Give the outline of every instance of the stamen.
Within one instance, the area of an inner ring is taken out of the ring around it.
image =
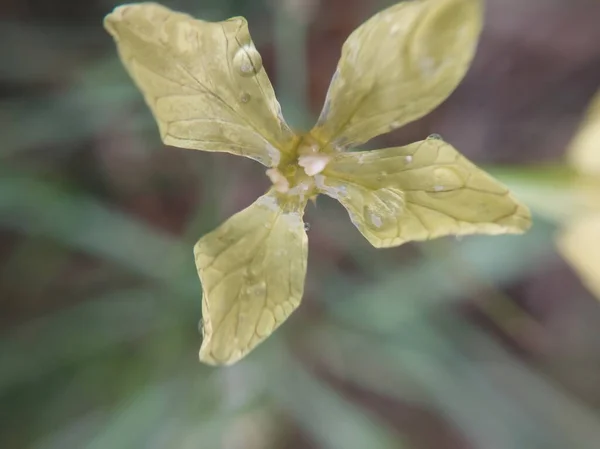
[[[271,168],[266,171],[266,175],[268,176],[272,183],[276,191],[282,193],[287,193],[289,190],[289,182],[286,177],[282,174],[275,168]]]
[[[317,154],[313,155],[303,155],[298,158],[298,162],[299,166],[303,167],[305,172],[309,176],[313,176],[318,174],[323,171],[330,160],[329,156],[322,154]]]

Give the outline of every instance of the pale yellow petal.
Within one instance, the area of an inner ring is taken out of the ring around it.
[[[558,249],[580,276],[583,282],[596,297],[600,299],[600,129],[600,91],[593,99],[576,135],[568,150],[568,157],[570,164],[582,175],[577,177],[572,186],[577,196],[578,203],[584,206],[582,214],[569,221],[566,226],[560,233],[557,240]]]
[[[244,356],[272,333],[299,305],[303,292],[307,258],[307,238],[302,217],[305,203],[295,205],[281,204],[277,193],[273,189],[247,208],[233,216],[217,229],[201,238],[194,248],[196,264],[203,288],[202,312],[203,316],[203,340],[200,352],[201,361],[213,365],[234,363]]]
[[[531,226],[531,217],[528,208],[514,198],[506,187],[478,168],[455,150],[451,145],[436,137],[406,146],[372,151],[338,154],[317,179],[317,184],[322,192],[338,200],[348,210],[351,220],[366,238],[376,247],[391,247],[410,241],[426,240],[448,235],[522,233]]]
[[[568,225],[561,233],[558,240],[558,248],[562,254],[578,273],[585,284],[596,297],[600,299],[600,214],[595,214],[575,220]]]
[[[331,143],[335,147],[346,147],[359,144],[423,116],[445,100],[463,78],[473,57],[482,25],[482,0],[414,0],[399,3],[377,14],[353,32],[343,46],[341,58],[329,89],[324,107],[318,122],[311,134],[323,144]]]
[[[144,96],[158,124],[161,136],[165,144],[185,148],[213,151],[222,151],[249,157],[267,166],[277,166],[281,157],[280,151],[290,151],[294,141],[294,135],[282,118],[280,106],[262,64],[262,60],[251,39],[246,20],[240,16],[221,22],[208,22],[194,19],[188,15],[174,12],[153,2],[120,6],[105,18],[105,27],[115,39],[122,62]]]
[[[600,91],[593,99],[576,136],[570,146],[568,153],[569,161],[573,167],[584,174],[595,175],[600,177]]]

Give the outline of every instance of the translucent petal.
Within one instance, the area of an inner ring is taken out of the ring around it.
[[[572,166],[582,173],[593,175],[600,176],[600,91],[594,98],[589,108],[577,134],[570,146],[568,155]]]
[[[203,328],[203,340],[200,352],[200,359],[207,364],[231,364],[243,357],[273,332],[299,305],[303,292],[307,258],[307,238],[302,217],[305,204],[281,204],[277,193],[272,190],[247,208],[233,216],[217,229],[201,238],[194,248],[196,264],[203,288],[202,314]]]
[[[558,240],[558,247],[561,253],[577,272],[585,284],[596,297],[600,299],[600,214],[595,214],[589,216],[574,220],[561,233]]]
[[[346,147],[362,143],[425,115],[448,97],[464,76],[473,57],[482,25],[482,6],[480,0],[416,0],[401,2],[377,14],[353,32],[343,46],[341,58],[330,86],[322,113],[311,134],[324,144],[331,143],[335,146]]]
[[[121,59],[127,70],[142,92],[158,124],[161,136],[165,144],[186,148],[210,151],[222,151],[249,157],[271,167],[278,165],[282,152],[290,151],[295,137],[282,118],[280,106],[262,64],[262,60],[251,39],[246,20],[238,17],[221,22],[205,22],[152,3],[121,5],[105,18],[105,27],[115,39]]]
[[[508,189],[462,156],[449,144],[435,137],[406,146],[364,152],[340,153],[317,178],[317,184],[322,192],[338,200],[348,210],[351,220],[366,238],[376,247],[393,247],[409,241],[426,240],[448,235],[521,233],[531,226],[531,217],[528,208],[516,200],[510,193]]]
[[[600,212],[600,169],[600,92],[592,101],[578,132],[568,150],[570,164],[582,174],[575,182],[577,197],[585,207],[586,212],[570,221],[558,237],[557,242],[560,252],[578,273],[585,284],[596,297],[600,299]]]

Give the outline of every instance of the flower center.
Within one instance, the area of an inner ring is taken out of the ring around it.
[[[308,133],[302,136],[293,152],[292,157],[281,162],[278,167],[268,169],[266,173],[270,179],[276,191],[289,196],[299,196],[302,200],[313,197],[318,193],[314,180],[314,176],[322,172],[325,168],[331,159],[330,155],[323,151],[322,145]]]

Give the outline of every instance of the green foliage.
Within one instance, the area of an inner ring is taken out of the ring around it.
[[[231,368],[213,369],[197,361],[201,292],[193,262],[192,242],[248,199],[236,197],[247,179],[259,179],[243,165],[214,164],[186,152],[182,157],[199,191],[175,231],[160,221],[166,209],[153,214],[134,208],[165,192],[148,180],[140,181],[142,194],[114,187],[100,156],[108,152],[111,136],[124,154],[133,144],[145,149],[138,165],[126,172],[134,179],[157,151],[181,155],[183,150],[149,148],[158,137],[151,117],[120,67],[107,37],[81,26],[52,28],[17,22],[0,27],[27,57],[15,57],[9,45],[2,49],[1,83],[57,83],[42,93],[14,94],[0,102],[1,165],[0,178],[0,225],[3,238],[0,290],[2,304],[0,343],[0,447],[13,448],[267,448],[284,447],[299,434],[316,448],[426,448],[413,426],[380,406],[380,400],[436,415],[476,448],[595,449],[600,438],[600,417],[585,399],[565,392],[546,367],[526,363],[488,330],[456,311],[455,306],[472,297],[484,316],[518,342],[531,319],[504,290],[537,273],[544,262],[554,258],[554,230],[577,205],[562,174],[518,167],[489,170],[534,209],[534,227],[526,236],[445,240],[385,251],[370,249],[348,222],[346,212],[330,201],[319,202],[309,235],[316,235],[308,271],[307,307],[246,360]],[[274,2],[213,1],[200,3],[181,0],[168,5],[214,19],[240,13],[260,19]],[[285,109],[300,123],[312,114],[298,92],[281,92]],[[174,174],[176,193],[164,202],[170,203],[189,193],[189,184]],[[307,64],[278,48],[278,66]],[[104,187],[95,191],[79,181],[88,176],[99,176]],[[355,266],[349,271],[330,253],[340,252]],[[439,429],[425,419],[413,421],[434,433]],[[303,38],[305,25],[295,23],[294,37]],[[269,37],[252,30],[257,46]],[[150,171],[168,170],[156,163]],[[443,437],[435,447],[446,448]],[[102,2],[108,11],[115,3]]]

